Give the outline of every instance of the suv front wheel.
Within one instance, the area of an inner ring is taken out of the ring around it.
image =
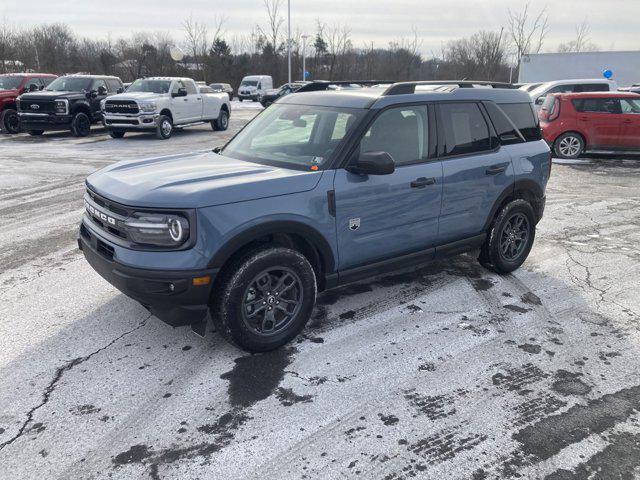
[[[530,204],[526,200],[518,199],[507,203],[497,214],[493,222],[480,252],[479,261],[483,266],[500,274],[510,273],[520,267],[526,259],[532,247],[535,237],[535,214]]]
[[[216,282],[218,286],[212,295],[211,316],[218,332],[227,340],[251,352],[263,352],[273,350],[287,343],[302,331],[310,317],[314,307],[317,290],[315,272],[306,257],[296,250],[283,247],[268,247],[250,250],[241,255],[225,268]]]

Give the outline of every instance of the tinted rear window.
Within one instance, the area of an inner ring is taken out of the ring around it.
[[[520,131],[526,141],[536,141],[542,138],[538,120],[530,103],[516,103],[514,104],[499,104],[500,107]]]
[[[502,109],[492,102],[486,102],[485,106],[501,143],[504,145],[509,145],[523,142],[523,141],[513,123],[502,110]]]
[[[440,106],[445,132],[446,150],[445,155],[460,155],[492,150],[492,143],[488,126],[480,110],[479,104],[471,103],[452,103],[450,104],[441,104]]]

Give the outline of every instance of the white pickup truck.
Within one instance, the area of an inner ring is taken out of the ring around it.
[[[111,96],[102,101],[103,123],[113,138],[122,138],[127,131],[154,131],[158,139],[168,139],[172,134],[174,129],[206,123],[211,123],[213,130],[227,130],[231,111],[228,94],[224,93],[201,93],[195,82],[188,78],[166,77],[150,77],[136,80],[124,93]]]

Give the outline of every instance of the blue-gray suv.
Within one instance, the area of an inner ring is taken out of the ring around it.
[[[508,273],[519,267],[529,255],[545,204],[545,189],[551,170],[551,154],[541,135],[529,94],[504,84],[474,82],[408,82],[378,87],[303,93],[283,97],[259,115],[223,147],[207,152],[116,163],[87,177],[85,207],[78,242],[87,260],[104,278],[171,326],[189,325],[203,336],[209,312],[219,334],[248,351],[268,351],[287,343],[303,329],[313,310],[317,292],[395,269],[407,267],[466,251],[479,251],[479,263],[497,273]]]

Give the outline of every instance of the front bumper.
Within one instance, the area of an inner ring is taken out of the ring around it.
[[[258,100],[259,95],[256,93],[240,93],[239,92],[238,97],[244,99]]]
[[[103,122],[105,128],[129,131],[142,130],[154,130],[157,126],[157,120],[160,114],[154,113],[149,114],[127,115],[120,115],[108,114],[104,115]]]
[[[82,223],[78,240],[78,245],[90,265],[106,280],[126,295],[140,303],[161,320],[174,327],[198,324],[206,319],[213,280],[219,269],[199,270],[195,271],[157,270],[142,269],[123,265],[113,258],[113,247],[88,229]],[[211,281],[206,285],[193,286],[193,278],[211,276]]]
[[[45,114],[24,113],[19,111],[20,124],[24,130],[48,130],[65,129],[70,128],[73,116],[69,115]]]

